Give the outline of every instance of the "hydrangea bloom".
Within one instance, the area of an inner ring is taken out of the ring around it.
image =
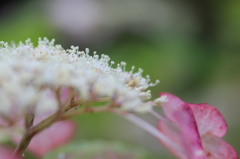
[[[77,47],[72,46],[71,49],[65,50],[59,45],[54,45],[54,40],[50,41],[45,38],[40,40],[35,48],[29,39],[24,43],[8,45],[8,44],[0,41],[0,129],[1,127],[0,139],[9,137],[11,135],[13,141],[18,144],[12,155],[18,156],[21,155],[27,150],[41,157],[51,150],[69,141],[74,133],[75,127],[73,123],[68,121],[61,121],[73,116],[85,113],[102,112],[111,112],[117,114],[144,129],[157,138],[177,156],[183,159],[236,159],[237,155],[234,149],[220,138],[227,132],[227,125],[223,117],[217,109],[209,105],[203,104],[194,104],[186,103],[173,95],[166,93],[161,94],[159,98],[154,101],[148,101],[151,97],[151,93],[148,87],[156,85],[159,81],[151,84],[149,76],[142,77],[143,70],[134,71],[134,67],[129,71],[125,71],[126,63],[122,62],[113,67],[114,62],[110,60],[109,56],[103,54],[99,56],[95,51],[91,56],[88,49],[79,52]],[[158,125],[158,129],[142,119],[133,114],[136,112],[148,112],[160,119]],[[151,109],[156,105],[161,105],[166,115],[165,119]],[[62,132],[55,135],[56,131]],[[48,136],[52,140],[47,140]],[[98,103],[97,107],[94,103]]]
[[[179,145],[180,149],[173,149],[167,142],[161,141],[172,152],[177,156],[183,159],[237,159],[238,156],[235,150],[227,143],[220,138],[227,132],[227,124],[224,118],[220,112],[215,108],[210,105],[204,104],[194,104],[186,103],[177,97],[171,94],[167,93],[161,93],[159,98],[163,98],[167,99],[162,104],[163,109],[167,119],[159,121],[158,125],[158,129],[172,140],[172,143]]]
[[[101,56],[94,52],[93,55],[89,55],[89,50],[83,51],[78,51],[78,47],[71,47],[71,49],[65,50],[59,45],[54,45],[54,40],[50,41],[47,38],[39,39],[37,47],[34,47],[30,40],[27,40],[26,43],[21,43],[18,45],[9,45],[3,42],[0,43],[0,103],[0,116],[4,119],[13,120],[9,117],[19,118],[18,117],[29,112],[34,111],[39,114],[57,110],[58,106],[56,99],[51,97],[51,91],[55,91],[59,89],[69,88],[73,88],[76,93],[85,101],[93,101],[100,97],[109,97],[115,105],[121,107],[122,109],[134,111],[146,111],[150,109],[152,105],[144,101],[149,99],[151,96],[151,92],[147,90],[149,86],[153,86],[160,81],[151,84],[149,76],[143,78],[141,69],[134,73],[134,66],[130,72],[125,70],[126,63],[122,62],[115,67],[115,68],[111,66],[115,63],[110,60],[109,56],[102,54]]]

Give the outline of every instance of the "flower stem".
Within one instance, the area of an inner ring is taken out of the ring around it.
[[[123,115],[122,117],[133,123],[143,129],[150,133],[152,135],[164,142],[167,143],[168,143],[168,145],[172,148],[176,150],[180,150],[182,149],[178,146],[180,145],[175,144],[164,134],[154,127],[145,121],[138,117],[132,114],[125,114],[127,115]]]
[[[34,135],[33,134],[25,133],[20,142],[16,148],[12,156],[12,157],[15,156],[21,156],[24,152],[25,150],[28,146],[31,140]]]
[[[88,109],[82,108],[78,110],[72,111],[68,111],[71,109],[79,105],[85,104],[84,103],[84,101],[80,98],[72,102],[65,107],[64,107],[62,111],[58,111],[55,113],[46,118],[36,125],[32,127],[28,127],[20,142],[15,150],[13,155],[21,155],[25,150],[29,144],[32,138],[37,134],[43,130],[50,126],[55,122],[59,120],[63,120],[71,117],[77,115],[84,114],[82,113],[105,112],[103,111],[111,112],[111,111],[116,113],[119,111],[117,110],[112,110],[108,105],[100,107],[91,108],[91,107]],[[30,120],[32,124],[32,122],[34,120]],[[102,101],[102,99],[99,100]],[[107,101],[105,98],[104,101],[106,100]]]

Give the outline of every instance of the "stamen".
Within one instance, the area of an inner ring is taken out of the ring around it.
[[[86,55],[88,55],[90,51],[89,48],[86,48],[85,51]]]

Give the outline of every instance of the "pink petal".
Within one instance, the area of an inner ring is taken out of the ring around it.
[[[195,118],[197,122],[198,128],[201,135],[203,135],[206,133],[212,133],[212,134],[217,136],[220,137],[224,136],[227,131],[227,124],[223,116],[222,115],[216,108],[209,105],[202,103],[204,104],[190,104],[192,110],[194,114]]]
[[[238,155],[236,151],[235,151],[233,147],[220,138],[214,135],[210,134],[206,134],[202,136],[203,146],[205,151],[205,155],[207,159],[238,159]]]
[[[12,156],[14,151],[11,149],[6,147],[0,146],[0,158],[3,159],[21,159],[21,157],[17,156]]]
[[[48,152],[51,150],[56,148],[70,141],[74,134],[75,130],[75,125],[73,122],[69,121],[61,121],[54,124],[53,125],[42,132],[36,135],[31,141],[27,149],[31,152],[38,156],[42,157],[43,156]]]
[[[217,136],[222,137],[227,131],[227,124],[223,116],[222,115],[216,108],[206,104],[191,104],[189,103],[194,114],[194,116],[196,120],[200,134],[202,135],[209,132]],[[181,99],[169,93],[160,93],[159,96],[163,96],[163,95],[167,96],[167,100],[169,101],[163,103],[162,105],[164,112],[169,119],[174,120],[172,116],[173,116],[174,112],[184,103]]]
[[[175,112],[176,111],[179,109],[180,105],[182,105],[184,103],[181,99],[177,97],[172,94],[163,92],[164,93],[160,93],[159,95],[160,96],[158,97],[165,96],[167,97],[167,101],[163,103],[162,104],[163,109],[165,114],[168,118],[171,118]]]
[[[178,146],[182,148],[182,150],[172,149],[170,145],[161,141],[164,145],[167,148],[174,154],[179,157],[183,158],[198,159],[205,159],[204,155],[200,136],[198,131],[196,122],[192,111],[189,105],[185,103],[181,105],[180,105],[178,110],[175,111],[175,112],[171,118],[172,124],[175,124],[175,128],[170,123],[169,125],[170,122],[159,121],[158,125],[158,129],[173,141],[172,144],[175,144],[180,145]]]
[[[185,103],[186,104],[181,105],[182,109],[179,111],[177,111],[175,115],[176,123],[178,123],[180,128],[181,140],[182,145],[184,148],[186,155],[191,159],[202,159],[206,158],[204,156],[203,149],[200,136],[198,130],[197,124],[192,111],[189,105]]]

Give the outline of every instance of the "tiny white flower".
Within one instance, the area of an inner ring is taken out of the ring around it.
[[[154,100],[154,102],[155,104],[160,106],[162,103],[167,102],[168,102],[167,96],[165,95],[163,95],[158,98]]]

